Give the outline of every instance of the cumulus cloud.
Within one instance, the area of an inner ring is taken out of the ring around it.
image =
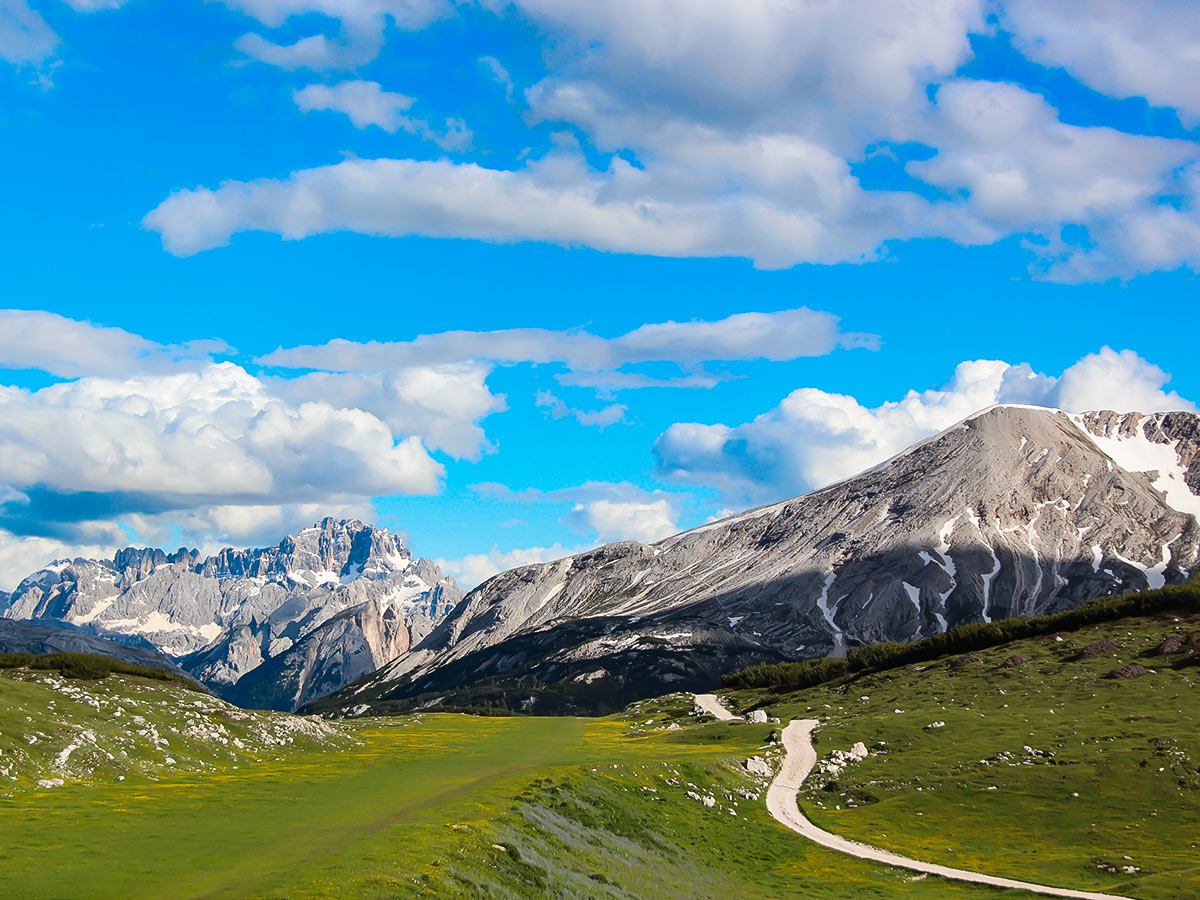
[[[571,504],[571,508],[560,522],[582,533],[593,535],[598,542],[625,540],[653,541],[677,532],[678,507],[688,496],[658,490],[648,491],[627,482],[618,483],[591,481],[577,486],[548,490],[533,488],[514,490],[504,485],[493,483],[483,483],[471,486],[475,492],[501,502],[527,504]]]
[[[1045,403],[1072,411],[1107,409],[1130,411],[1194,410],[1196,405],[1173,392],[1164,390],[1171,376],[1155,365],[1146,361],[1132,350],[1115,351],[1105,346],[1097,353],[1088,355],[1067,369],[1047,393]]]
[[[1200,122],[1200,21],[1190,0],[1158,0],[1152,3],[1130,3],[1123,0],[1058,0],[1052,4],[1031,0],[1006,0],[1003,9],[1005,23],[1014,31],[1015,43],[1025,55],[1046,65],[1063,67],[1098,91],[1117,97],[1144,97],[1153,105],[1175,108],[1189,127]]]
[[[137,543],[162,547],[184,546],[199,549],[202,554],[214,554],[224,547],[269,546],[278,542],[282,534],[293,534],[326,516],[357,519],[368,522],[376,520],[376,511],[372,503],[359,498],[331,496],[319,502],[272,504],[246,504],[203,506],[156,515],[132,514],[122,518],[123,529],[136,538]],[[127,537],[113,543],[128,543]]]
[[[149,515],[208,506],[267,505],[394,493],[429,493],[437,490],[444,469],[427,452],[419,437],[396,438],[385,423],[365,411],[313,401],[290,403],[274,395],[264,383],[233,364],[223,362],[192,372],[118,380],[90,377],[33,391],[0,386],[0,480],[16,493],[2,506],[0,525],[15,533],[45,533],[47,529],[129,514]]]
[[[445,451],[454,457],[476,460],[493,449],[479,422],[490,415],[508,408],[504,398],[492,393],[485,382],[493,368],[482,363],[455,362],[448,364],[395,367],[385,372],[315,372],[292,378],[265,378],[273,392],[296,403],[317,398],[336,406],[362,409],[382,420],[396,433],[419,434],[429,447]]]
[[[940,152],[930,160],[908,163],[908,171],[948,191],[968,191],[971,211],[1001,231],[1041,229],[1059,222],[1097,221],[1148,205],[1158,196],[1175,170],[1195,156],[1196,148],[1191,142],[1133,135],[1102,127],[1082,127],[1061,123],[1055,110],[1042,97],[1012,84],[958,80],[943,85],[937,92],[938,127],[941,131]]]
[[[401,114],[412,106],[416,98],[397,93],[383,91],[378,82],[360,81],[344,81],[334,85],[313,84],[295,92],[294,99],[300,109],[306,112],[314,110],[335,110],[345,113],[356,127],[362,128],[375,125],[391,133],[401,128],[404,120]]]
[[[743,256],[766,268],[873,260],[890,241],[937,237],[972,246],[1016,234],[1028,236],[1037,275],[1063,281],[1125,277],[1152,270],[1200,265],[1200,223],[1193,184],[1177,173],[1197,156],[1195,144],[1064,122],[1045,100],[1015,85],[967,80],[955,75],[971,55],[971,35],[987,30],[985,0],[874,0],[853,4],[636,0],[596,3],[579,0],[480,0],[482,7],[526,17],[546,39],[548,74],[524,93],[529,122],[570,124],[610,158],[600,166],[568,142],[528,154],[516,169],[398,159],[354,160],[291,172],[290,176],[175,191],[144,219],[172,253],[189,254],[221,246],[242,231],[268,231],[292,240],[343,229],[378,236],[424,235],[503,242],[532,241],[674,257]],[[1142,16],[1126,3],[1069,4],[1062,8],[1013,0],[1006,22],[1031,57],[1061,63],[1104,91],[1145,93],[1192,115],[1196,100],[1193,24],[1174,29],[1175,1]],[[380,21],[397,15],[403,27],[418,27],[448,10],[431,1],[398,11],[385,2],[227,2],[275,26],[306,10],[338,19],[342,28],[381,39]],[[853,166],[877,149],[901,144],[927,147],[931,157],[904,166],[922,190],[865,188]],[[358,121],[412,131],[451,149],[467,145],[471,133],[455,119],[427,132],[384,96],[355,99]],[[328,66],[346,47],[318,34],[286,48],[262,42],[246,51],[285,65]],[[349,99],[325,95],[337,89],[316,85],[308,99],[327,108],[349,107]],[[479,64],[511,93],[511,77],[494,57],[480,57]],[[1084,230],[1082,241],[1064,238],[1065,226]]]
[[[111,556],[112,543],[90,544],[64,541],[38,536],[19,536],[0,530],[0,590],[12,591],[25,577],[56,559],[82,557],[90,558]]]
[[[165,371],[187,362],[206,362],[212,354],[227,352],[230,348],[221,340],[202,340],[174,345],[159,344],[119,328],[100,326],[39,310],[0,309],[0,368],[41,370],[57,376],[71,378],[83,375],[120,375],[138,371]]]
[[[950,381],[938,389],[909,392],[905,397],[869,409],[852,397],[805,387],[792,392],[776,407],[750,421],[732,426],[722,424],[676,423],[659,436],[654,449],[659,473],[667,479],[714,486],[731,505],[738,507],[777,500],[841,480],[881,462],[919,440],[939,432],[981,408],[1000,403],[1016,402],[1079,411],[1098,408],[1145,411],[1195,408],[1191,402],[1163,389],[1170,376],[1128,349],[1118,353],[1107,347],[1076,362],[1058,377],[1037,373],[1027,364],[1012,365],[1003,361],[979,360],[960,363]]]
[[[630,540],[650,543],[678,532],[673,504],[667,499],[648,501],[620,501],[605,499],[576,504],[564,519],[565,523],[583,533],[595,533],[600,542]]]

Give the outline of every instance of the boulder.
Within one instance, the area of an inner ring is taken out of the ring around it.
[[[1136,678],[1146,674],[1147,670],[1139,664],[1128,664],[1117,668],[1107,673],[1104,677],[1106,678],[1120,680]]]
[[[765,759],[756,756],[748,758],[744,761],[743,766],[749,774],[759,777],[770,777],[772,773],[771,768]]]
[[[765,710],[757,709],[747,714],[746,721],[751,724],[766,724],[768,721],[768,716]]]
[[[1162,641],[1155,649],[1155,654],[1161,656],[1173,655],[1182,651],[1187,643],[1186,637],[1182,634],[1177,633],[1169,636]]]
[[[1117,650],[1117,646],[1116,642],[1110,639],[1104,640],[1092,643],[1084,647],[1080,652],[1079,658],[1093,658],[1112,654]]]

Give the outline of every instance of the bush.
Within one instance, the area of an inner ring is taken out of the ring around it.
[[[831,681],[843,676],[869,670],[879,671],[933,660],[944,655],[986,649],[1024,638],[1075,630],[1087,625],[1133,616],[1179,611],[1187,613],[1200,612],[1200,585],[1190,583],[1098,599],[1071,610],[1036,618],[1019,618],[968,624],[907,644],[888,642],[853,648],[844,659],[826,658],[794,663],[761,664],[722,677],[722,686],[738,689],[782,687],[792,689],[802,689]]]
[[[0,669],[24,668],[33,670],[56,671],[68,678],[99,680],[115,673],[162,681],[178,683],[190,688],[200,689],[189,679],[162,669],[145,667],[102,655],[70,652],[55,652],[47,654],[17,653],[0,653]]]

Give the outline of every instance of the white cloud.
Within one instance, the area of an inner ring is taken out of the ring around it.
[[[1173,392],[1163,390],[1171,376],[1129,349],[1118,352],[1104,346],[1098,353],[1088,355],[1066,370],[1045,397],[1047,404],[1073,411],[1112,409],[1120,411],[1195,410],[1194,404]]]
[[[504,88],[505,98],[511,101],[514,95],[515,86],[510,73],[494,56],[480,56],[477,61],[488,71],[490,77]]]
[[[399,28],[419,28],[429,24],[449,11],[446,0],[222,0],[226,5],[250,15],[269,27],[279,27],[292,17],[314,14],[355,26],[383,27],[384,22],[390,22]]]
[[[64,0],[68,5],[77,11],[84,12],[91,12],[115,9],[120,8],[131,0]]]
[[[327,110],[344,112],[356,127],[363,129],[373,124],[390,133],[402,130],[431,141],[446,149],[462,150],[469,146],[472,136],[470,131],[460,119],[447,119],[443,130],[436,130],[426,121],[402,115],[415,102],[414,98],[398,93],[383,91],[379,83],[359,80],[341,82],[334,85],[312,84],[294,93],[295,102],[302,111]]]
[[[402,94],[383,91],[378,82],[360,81],[344,81],[334,85],[313,84],[295,92],[294,97],[296,104],[302,111],[333,110],[345,113],[356,127],[363,128],[374,125],[393,133],[402,127],[402,123],[409,120],[400,115],[412,106],[416,99]]]
[[[125,530],[135,538],[136,543],[162,547],[184,546],[199,549],[202,554],[214,554],[226,547],[269,546],[278,542],[282,534],[293,534],[326,516],[357,519],[369,522],[377,519],[373,504],[360,498],[343,498],[332,495],[319,502],[280,504],[248,504],[205,506],[156,515],[132,514],[121,519]],[[113,543],[107,554],[132,542],[128,537]]]
[[[853,4],[752,2],[730,3],[719,0],[616,0],[598,4],[587,0],[517,0],[514,6],[549,32],[560,49],[551,76],[533,92],[532,105],[537,111],[554,98],[583,97],[593,115],[584,123],[606,147],[644,141],[650,120],[675,119],[736,137],[786,132],[806,136],[825,146],[858,149],[866,141],[904,128],[925,105],[924,86],[954,72],[970,55],[968,33],[983,29],[983,4],[974,0],[871,0]]]
[[[741,425],[675,423],[660,436],[654,448],[660,474],[669,479],[715,486],[732,506],[741,507],[795,495],[846,478],[887,459],[917,441],[945,429],[979,409],[998,403],[1018,402],[1080,411],[1097,408],[1146,411],[1195,408],[1189,401],[1162,389],[1170,376],[1130,351],[1103,350],[1085,357],[1056,378],[1036,373],[1027,364],[1011,365],[1003,361],[977,360],[959,364],[952,379],[939,389],[909,392],[903,399],[868,409],[852,397],[809,388],[794,390],[775,408]]]
[[[193,372],[138,376],[118,380],[90,377],[33,391],[0,386],[0,481],[26,497],[4,504],[4,527],[17,532],[44,527],[46,520],[63,523],[218,506],[253,506],[323,502],[333,498],[365,498],[390,493],[430,493],[437,490],[444,469],[427,452],[418,436],[397,438],[386,423],[362,410],[312,401],[290,403],[273,394],[267,384],[226,362]]]
[[[29,6],[26,0],[0,0],[0,58],[11,64],[39,66],[51,60],[59,43],[59,38],[40,15]]]
[[[1056,110],[1038,95],[1011,84],[956,79],[940,87],[937,94],[938,155],[927,161],[908,163],[909,171],[930,183],[951,191],[968,191],[971,212],[1001,232],[1043,229],[1060,222],[1090,223],[1149,207],[1164,189],[1176,169],[1196,156],[1196,146],[1191,142],[1133,135],[1102,127],[1081,127],[1060,123]]]
[[[16,536],[0,529],[0,590],[12,591],[25,577],[56,559],[81,557],[90,558],[112,557],[113,548],[111,544],[86,544],[36,536]]]
[[[268,231],[292,240],[343,229],[378,236],[426,235],[501,242],[534,241],[673,257],[743,256],[766,268],[878,259],[887,242],[936,237],[972,245],[1028,234],[1037,273],[1059,281],[1124,277],[1155,269],[1200,266],[1200,224],[1193,183],[1176,176],[1197,155],[1195,144],[1064,123],[1043,99],[1013,85],[965,80],[955,74],[971,56],[970,35],[985,30],[985,0],[870,0],[856,4],[751,2],[731,4],[720,0],[480,0],[484,7],[525,16],[545,38],[548,75],[525,92],[530,122],[568,122],[613,157],[597,169],[569,141],[512,169],[399,159],[353,160],[262,180],[174,192],[144,219],[172,253],[190,254],[222,245],[240,231]],[[1196,99],[1193,24],[1173,30],[1177,2],[1143,17],[1127,5],[1104,2],[1084,15],[1079,36],[1072,32],[1075,14],[1017,0],[1011,15],[1028,53],[1064,60],[1085,78],[1110,68],[1117,73],[1101,89],[1137,89],[1189,108]],[[381,40],[380,22],[397,11],[385,1],[243,2],[233,4],[275,26],[307,10],[338,19],[345,30]],[[864,188],[853,167],[874,148],[908,142],[930,146],[933,158],[907,164],[908,173],[942,192]],[[454,150],[470,144],[470,131],[455,119],[443,129],[405,118],[386,98],[357,113],[359,121],[411,131]],[[270,47],[278,64],[322,66],[355,43],[314,36],[288,48]],[[428,1],[400,13],[401,27],[418,27],[450,9]],[[479,62],[509,91],[512,78],[493,56]],[[1065,240],[1063,226],[1080,226],[1083,240]],[[342,109],[349,104],[328,96],[318,102]]]
[[[623,540],[653,541],[677,532],[678,506],[689,497],[685,494],[671,493],[659,490],[648,491],[627,482],[619,483],[592,481],[577,486],[547,490],[532,488],[516,491],[504,485],[492,483],[472,484],[472,491],[502,502],[541,505],[569,503],[572,507],[559,521],[579,532],[591,535],[599,542]]]
[[[488,553],[468,555],[459,559],[436,559],[435,561],[444,572],[454,577],[465,588],[473,588],[494,575],[521,566],[551,561],[583,552],[591,547],[569,549],[556,542],[550,547],[515,548],[504,551],[494,546]]]
[[[0,309],[0,368],[30,368],[69,378],[85,375],[120,375],[138,371],[166,371],[186,362],[206,362],[212,354],[230,350],[222,340],[194,341],[179,345],[161,345],[119,328],[100,326],[37,310]]]
[[[309,35],[288,46],[274,43],[255,33],[245,34],[234,43],[240,51],[257,60],[289,70],[307,68],[316,70],[349,69],[368,63],[376,57],[383,46],[385,31],[389,24],[397,28],[418,29],[449,13],[452,8],[445,0],[222,0],[226,5],[243,12],[271,28],[281,27],[294,17],[317,15],[339,23],[339,36],[332,40],[323,34]]]
[[[1006,0],[1003,9],[1006,24],[1014,30],[1016,46],[1027,56],[1046,65],[1061,66],[1098,91],[1117,97],[1144,97],[1153,105],[1175,108],[1190,127],[1200,121],[1200,19],[1191,0],[1157,0],[1151,3],[1131,3],[1126,0],[1057,0],[1051,4],[1034,0]]]
[[[484,364],[455,362],[439,365],[397,367],[383,373],[359,372],[350,373],[316,372],[292,378],[265,379],[275,393],[296,403],[309,399],[319,399],[336,406],[365,410],[385,422],[397,433],[419,434],[430,448],[442,450],[457,458],[477,459],[493,449],[479,422],[489,415],[507,408],[504,397],[492,394],[485,381],[492,368]]]
[[[289,71],[306,68],[320,71],[334,69],[347,69],[367,63],[379,52],[379,42],[349,43],[327,39],[324,35],[312,35],[298,40],[291,44],[278,44],[267,40],[260,35],[249,33],[237,39],[235,45],[236,49],[255,60]]]
[[[690,365],[707,361],[760,359],[785,360],[830,354],[847,336],[840,333],[836,315],[803,307],[771,313],[738,313],[716,321],[670,322],[644,325],[616,338],[604,338],[582,330],[557,331],[535,328],[510,329],[486,332],[455,331],[421,335],[410,341],[361,343],[335,339],[323,345],[280,349],[256,360],[265,365],[292,368],[318,368],[333,371],[379,371],[397,367],[486,360],[502,363],[565,363],[570,369],[594,372],[614,369],[627,364],[664,361]],[[695,386],[711,386],[708,378],[703,376]]]
[[[548,413],[554,420],[572,416],[582,425],[602,428],[623,421],[629,407],[623,404],[612,404],[597,410],[583,410],[570,407],[550,391],[540,390],[535,395],[535,406],[548,409]]]
[[[471,163],[393,159],[355,160],[295,172],[283,180],[266,179],[176,191],[145,217],[144,225],[162,234],[165,249],[177,255],[188,255],[224,245],[238,232],[267,231],[291,240],[342,230],[378,236],[463,237],[501,243],[529,241],[671,257],[741,256],[769,269],[803,262],[831,263],[872,259],[884,240],[948,235],[968,244],[993,239],[996,234],[969,220],[958,202],[931,203],[909,192],[863,190],[845,162],[791,137],[730,148],[727,167],[696,168],[685,162],[641,170],[615,156],[605,172],[590,170],[578,152],[560,150],[513,171],[487,168]],[[730,178],[745,189],[730,191]]]
[[[623,541],[628,540],[650,543],[675,533],[679,530],[675,522],[675,511],[670,501],[665,499],[643,502],[619,501],[603,499],[584,503],[578,503],[564,519],[564,523],[583,533],[595,533],[599,542]]]
[[[734,376],[723,374],[705,372],[667,378],[659,378],[639,373],[613,371],[557,373],[555,377],[558,382],[566,386],[594,388],[599,396],[610,397],[617,391],[631,389],[660,388],[709,389],[724,381],[731,380]]]

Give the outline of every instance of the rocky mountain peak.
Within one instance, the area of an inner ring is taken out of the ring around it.
[[[719,674],[752,662],[843,654],[852,646],[879,641],[910,641],[960,624],[1059,611],[1097,597],[1180,582],[1200,568],[1200,417],[1194,413],[1121,414],[1103,411],[1074,415],[1048,408],[1008,405],[988,408],[854,477],[803,495],[712,522],[646,546],[623,541],[565,559],[503,572],[476,588],[421,644],[354,689],[355,703],[423,696],[445,698],[483,678],[493,687],[505,680],[535,679],[543,685],[591,685],[630,700],[668,684],[683,689],[711,688]]]
[[[383,664],[424,636],[461,599],[462,591],[429,560],[415,558],[401,540],[387,530],[354,519],[326,518],[265,548],[226,548],[208,558],[183,548],[170,554],[157,548],[124,548],[110,560],[63,560],[28,576],[0,608],[1,616],[81,629],[118,640],[136,637],[183,661],[191,673],[215,689],[229,695],[245,675],[270,662],[270,674],[258,678],[238,699],[288,708]]]

